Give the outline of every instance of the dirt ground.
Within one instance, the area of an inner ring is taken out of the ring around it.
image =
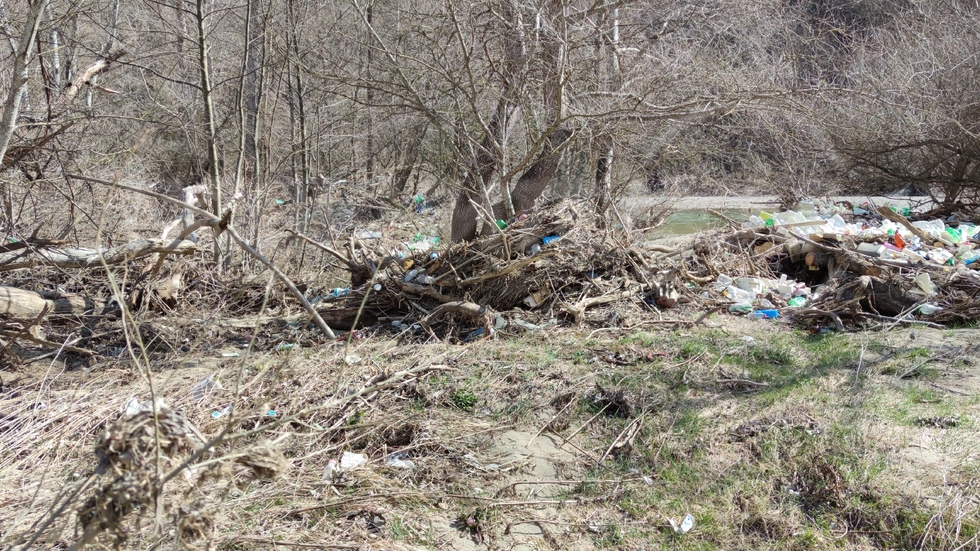
[[[797,330],[784,321],[751,320],[718,313],[694,328],[661,329],[657,326],[553,327],[528,332],[512,324],[492,337],[466,344],[418,343],[393,332],[351,342],[248,354],[242,340],[227,339],[184,353],[123,353],[113,361],[81,368],[50,359],[4,369],[0,424],[0,548],[20,549],[58,504],[65,507],[36,546],[69,546],[87,526],[78,513],[80,504],[106,493],[111,475],[98,475],[96,447],[125,415],[126,406],[159,396],[207,439],[231,434],[168,486],[156,505],[127,510],[118,527],[107,520],[96,540],[139,550],[157,545],[228,549],[344,547],[359,549],[959,549],[978,547],[980,329],[904,329],[840,334]],[[268,478],[259,477],[249,454],[262,445],[285,462]],[[363,465],[345,468],[345,452],[367,460]],[[675,528],[688,513],[695,523],[686,534]],[[199,519],[200,530],[188,530],[188,518]]]

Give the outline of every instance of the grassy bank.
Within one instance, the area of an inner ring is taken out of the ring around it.
[[[975,363],[977,330],[906,330],[869,334],[806,334],[779,324],[713,317],[714,327],[662,331],[549,329],[456,346],[405,343],[394,336],[357,341],[349,348],[300,349],[246,358],[221,358],[221,350],[154,363],[154,389],[209,439],[223,431],[244,436],[218,445],[184,482],[172,482],[157,520],[164,530],[153,535],[154,511],[145,505],[129,512],[121,532],[124,547],[142,548],[167,539],[166,525],[177,525],[187,546],[250,549],[329,542],[367,549],[457,548],[542,549],[972,549],[978,547],[978,429],[980,370]],[[15,379],[4,373],[9,411],[29,411],[23,404],[45,402],[3,436],[4,547],[14,542],[57,499],[58,491],[94,474],[93,448],[130,396],[145,397],[150,387],[121,362],[90,373],[22,370]],[[324,480],[328,462],[345,452],[363,455],[369,463]],[[260,477],[249,454],[261,445],[285,461]],[[70,513],[93,491],[88,487],[55,523],[68,529],[47,543],[66,542],[76,520]],[[226,389],[192,397],[187,389],[206,375],[216,375]],[[331,401],[379,382],[394,381],[329,408]],[[679,536],[672,527],[689,513],[695,521],[690,532]],[[214,417],[228,403],[235,405],[232,415]],[[23,437],[31,429],[43,444]]]

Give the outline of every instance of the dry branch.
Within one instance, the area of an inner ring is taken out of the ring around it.
[[[569,303],[563,304],[562,307],[565,311],[572,315],[576,321],[580,321],[588,307],[621,301],[634,296],[645,289],[644,284],[637,287],[619,292],[609,294],[601,296],[588,298],[573,304]]]
[[[323,333],[330,339],[335,339],[336,335],[293,282],[267,258],[255,249],[235,231],[229,224],[225,230],[238,245],[250,255],[271,270],[287,287],[300,302],[305,310],[309,313]],[[211,226],[216,235],[221,233],[224,226],[228,221],[209,212],[169,196],[115,182],[79,175],[67,175],[67,177],[114,187],[154,197],[182,207],[186,210],[202,216],[211,223]]]
[[[891,221],[902,225],[912,233],[918,237],[925,243],[931,243],[936,240],[919,228],[916,227],[907,220],[907,218],[888,207],[882,206],[877,209],[878,214]]]
[[[487,308],[471,302],[460,301],[456,301],[443,304],[432,310],[425,319],[424,322],[427,323],[439,316],[446,313],[456,313],[464,315],[474,319],[478,319],[487,313]]]
[[[135,259],[159,253],[187,255],[197,252],[197,245],[191,241],[169,240],[154,238],[136,241],[102,251],[90,249],[36,249],[28,251],[4,253],[0,257],[0,272],[40,266],[55,266],[65,268],[87,268],[100,266],[104,263],[110,265],[123,263]]]
[[[26,332],[0,330],[0,336],[15,339],[23,339],[46,348],[53,349],[58,349],[86,356],[92,356],[96,353],[88,349],[80,348],[66,344],[49,341],[34,336]]]
[[[27,239],[6,244],[0,246],[0,253],[5,253],[30,248],[34,248],[55,247],[67,244],[69,242],[65,240],[59,240],[43,239],[32,237]]]
[[[57,314],[62,315],[78,315],[92,313],[100,310],[105,306],[104,302],[91,299],[80,295],[68,294],[43,294],[8,286],[0,286],[0,314],[18,320],[31,320],[43,315]]]

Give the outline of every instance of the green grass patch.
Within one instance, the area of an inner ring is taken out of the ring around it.
[[[450,403],[457,408],[464,411],[473,411],[475,408],[479,400],[476,394],[471,390],[467,388],[461,388],[454,391],[450,398]]]

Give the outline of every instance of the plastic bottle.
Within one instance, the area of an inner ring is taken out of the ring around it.
[[[928,295],[936,294],[937,290],[928,273],[923,272],[916,276],[913,280],[916,284],[922,291]]]
[[[816,215],[816,211],[815,206],[813,201],[808,199],[800,202],[797,206],[797,210],[802,214],[808,218],[815,219]]]
[[[791,298],[788,302],[788,306],[793,307],[802,307],[806,306],[807,302],[805,297],[799,296],[801,297],[795,297]]]
[[[922,305],[918,308],[918,312],[923,315],[930,315],[944,309],[933,303],[927,303]]]
[[[962,241],[961,233],[958,229],[950,227],[944,229],[954,244],[960,244]]]
[[[733,284],[734,280],[730,277],[720,273],[716,281],[713,285],[713,289],[718,291],[722,291],[729,286]]]
[[[776,291],[781,297],[785,299],[789,299],[792,297],[794,289],[792,285],[788,283],[781,283],[776,286]]]
[[[843,230],[847,225],[844,219],[838,214],[834,214],[834,215],[827,219],[827,224],[833,227],[837,231]]]
[[[806,218],[800,213],[792,210],[773,215],[773,219],[775,223],[780,225],[798,223],[806,221]]]
[[[907,247],[902,251],[903,256],[907,258],[910,263],[916,264],[924,261],[926,258],[914,252],[911,248]]]
[[[937,220],[923,221],[917,221],[912,223],[914,227],[920,229],[934,238],[938,238],[940,235],[945,233],[945,225],[943,221],[936,219]]]
[[[729,307],[729,312],[735,314],[746,314],[750,313],[753,309],[751,302],[739,302],[734,304]]]
[[[749,316],[756,319],[775,319],[779,317],[779,313],[778,310],[772,309],[767,309],[763,310],[756,310],[750,313]]]
[[[350,293],[350,289],[348,288],[341,288],[337,287],[339,288],[334,288],[331,292],[331,293],[334,297],[338,297],[346,295]]]
[[[739,302],[751,301],[755,299],[756,295],[755,293],[737,287],[732,284],[725,289],[724,293],[725,297],[731,300]]]

